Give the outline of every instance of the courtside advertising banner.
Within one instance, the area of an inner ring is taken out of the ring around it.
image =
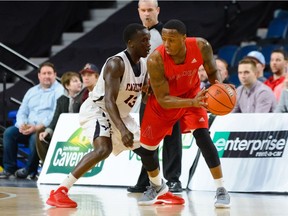
[[[225,186],[229,191],[242,192],[288,192],[288,151],[287,147],[288,137],[288,115],[284,113],[274,113],[254,114],[229,114],[225,116],[217,116],[214,121],[210,129],[212,139],[217,149],[222,164],[222,168],[224,176]],[[196,170],[188,187],[192,190],[215,190],[215,185],[212,177],[202,156],[200,156]],[[197,146],[192,145],[194,149]]]
[[[60,184],[63,180],[73,169],[82,158],[86,154],[94,150],[86,137],[82,135],[82,129],[79,124],[78,114],[61,114],[56,126],[44,164],[38,180],[38,184]],[[117,186],[131,186],[136,184],[141,168],[142,164],[139,157],[134,152],[126,150],[116,156],[112,154],[105,160],[99,163],[78,180],[75,184],[82,185],[94,185]],[[193,135],[187,134],[182,136],[183,143],[182,168],[182,173],[180,180],[184,188],[188,183],[188,176],[189,170],[196,154],[196,152],[192,152]],[[162,171],[162,143],[159,149],[160,168]],[[137,122],[139,118],[138,114],[131,114]]]

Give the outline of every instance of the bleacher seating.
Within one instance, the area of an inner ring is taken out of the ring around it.
[[[236,67],[237,66],[239,61],[245,57],[250,51],[254,51],[259,49],[259,46],[254,44],[251,45],[241,46],[237,49],[237,50],[234,56],[234,57],[233,61],[231,65],[232,67]]]
[[[238,45],[226,45],[221,47],[220,47],[217,54],[218,58],[224,59],[227,62],[228,66],[231,66],[234,60],[235,53],[236,53],[239,47]]]

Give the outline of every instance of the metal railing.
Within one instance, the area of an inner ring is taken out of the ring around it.
[[[36,84],[30,79],[20,74],[16,71],[10,67],[5,64],[1,62],[0,63],[0,69],[3,73],[2,72],[3,80],[3,92],[2,96],[3,122],[4,126],[0,125],[0,126],[5,127],[6,127],[6,111],[7,105],[6,101],[7,79],[7,74],[10,74],[19,78],[20,80],[25,82],[33,86]],[[0,43],[0,48],[1,48],[20,59],[22,61],[33,67],[34,69],[38,69],[40,67],[31,61],[25,57],[18,53],[13,50],[2,43]],[[10,97],[10,100],[15,103],[19,104],[18,102],[22,103],[16,99],[12,97]]]

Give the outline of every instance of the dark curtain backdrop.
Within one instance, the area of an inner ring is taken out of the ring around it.
[[[221,46],[228,44],[239,44],[243,41],[256,40],[257,27],[267,27],[269,22],[273,17],[274,10],[279,8],[288,9],[288,2],[273,1],[159,1],[159,5],[161,9],[159,19],[164,23],[168,20],[174,18],[182,20],[187,26],[188,32],[188,36],[193,36],[204,37],[212,44],[215,55]],[[58,42],[63,31],[78,31],[81,26],[81,22],[86,19],[90,15],[88,11],[90,2],[0,2],[0,41],[28,58],[47,55],[50,51],[51,45]],[[134,22],[140,23],[137,8],[138,1],[133,1],[112,16],[106,21],[95,28],[87,34],[70,45],[65,49],[49,59],[56,65],[58,76],[69,70],[79,71],[87,61],[96,64],[101,68],[107,58],[125,48],[122,38],[122,31],[127,24]],[[30,86],[26,83],[18,83],[6,92],[7,97],[6,104],[8,110],[17,108],[17,106],[11,103],[8,98],[12,96],[21,101],[26,91]],[[6,56],[0,50],[0,61],[12,65],[17,68],[20,64]],[[36,71],[33,71],[26,76],[38,83]],[[0,94],[0,100],[2,101],[3,94]],[[0,109],[1,114],[2,105]]]

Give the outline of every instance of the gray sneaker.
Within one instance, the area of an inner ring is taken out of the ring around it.
[[[15,173],[15,176],[18,178],[26,179],[27,178],[29,174],[27,169],[25,168],[20,168],[22,169],[18,169]]]
[[[160,186],[158,186],[150,182],[150,186],[148,186],[146,191],[145,191],[143,195],[138,201],[138,205],[153,205],[156,201],[158,197],[168,192],[169,190],[168,186],[167,186],[163,180],[162,181],[162,185]]]
[[[0,173],[0,179],[11,179],[9,180],[14,179],[16,178],[14,174],[13,176],[13,174],[8,172],[4,170],[2,170],[4,171]]]
[[[218,187],[216,193],[214,206],[217,208],[229,208],[230,206],[230,197],[227,191],[224,187]]]

